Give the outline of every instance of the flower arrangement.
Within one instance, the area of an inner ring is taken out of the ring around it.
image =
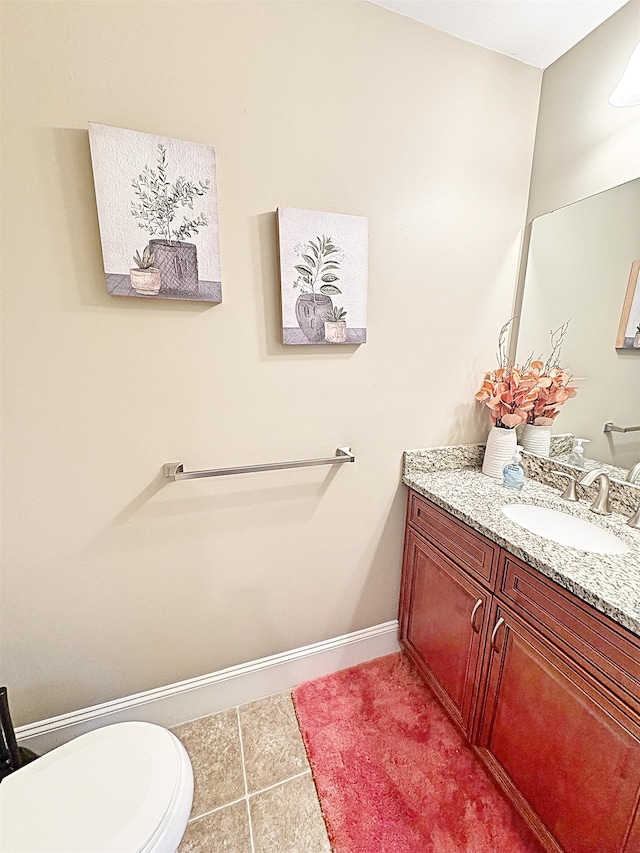
[[[507,331],[512,320],[508,320],[500,330],[498,342],[498,368],[485,374],[482,386],[475,396],[476,401],[485,403],[489,410],[493,426],[511,429],[523,424],[550,425],[559,413],[559,407],[578,392],[572,384],[573,377],[570,371],[560,366],[560,352],[569,321],[551,333],[551,355],[545,360],[529,358],[521,367],[511,364],[507,357],[505,343]]]

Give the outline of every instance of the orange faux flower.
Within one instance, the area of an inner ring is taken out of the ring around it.
[[[501,368],[486,373],[481,389],[475,394],[475,399],[486,404],[490,410],[491,421],[494,425],[509,428],[513,428],[527,421],[534,404],[536,381],[535,376],[529,371],[522,372],[518,367]]]
[[[559,407],[569,399],[575,397],[578,390],[570,383],[572,379],[571,374],[567,371],[558,367],[551,368],[548,374],[544,373],[544,364],[539,361],[531,363],[531,369],[537,377],[537,392],[532,411],[530,412],[527,422],[536,425],[550,425],[559,413]]]
[[[559,413],[559,407],[567,400],[576,396],[577,390],[571,383],[573,378],[569,371],[559,366],[560,349],[568,326],[568,321],[551,334],[552,353],[547,361],[529,359],[523,367],[508,364],[506,355],[505,338],[511,320],[501,328],[498,343],[498,353],[499,367],[485,374],[481,388],[475,395],[475,399],[488,407],[493,425],[505,428],[513,428],[525,423],[540,425],[550,425]]]

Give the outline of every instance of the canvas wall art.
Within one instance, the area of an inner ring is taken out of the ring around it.
[[[220,303],[222,298],[219,250],[215,150],[210,146],[90,122],[89,135],[107,292],[115,296],[192,300]]]
[[[616,343],[616,348],[631,348],[640,352],[640,260],[635,260],[632,264],[621,316]]]
[[[368,221],[366,217],[291,208],[278,208],[278,216],[283,338],[283,344],[317,344],[324,345],[365,343],[367,331],[368,241]]]

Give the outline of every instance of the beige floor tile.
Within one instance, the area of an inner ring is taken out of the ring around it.
[[[331,847],[327,835],[311,774],[308,773],[250,797],[249,801],[253,833],[255,853],[331,853]]]
[[[245,792],[238,724],[236,710],[232,709],[176,727],[173,731],[183,744],[191,760],[194,773],[194,794],[191,817],[197,817],[218,807],[232,802],[244,796]]]
[[[241,706],[239,710],[244,753],[248,792],[252,793],[268,787],[305,771],[309,766],[296,718],[290,693],[282,693]]]
[[[178,849],[178,853],[252,853],[246,800],[222,808],[210,814],[191,821],[187,826],[186,832]]]

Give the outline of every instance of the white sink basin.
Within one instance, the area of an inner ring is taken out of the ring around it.
[[[502,505],[501,510],[507,517],[532,533],[566,546],[587,552],[609,554],[624,554],[630,550],[628,545],[612,533],[594,524],[561,511],[548,508],[524,504]]]

